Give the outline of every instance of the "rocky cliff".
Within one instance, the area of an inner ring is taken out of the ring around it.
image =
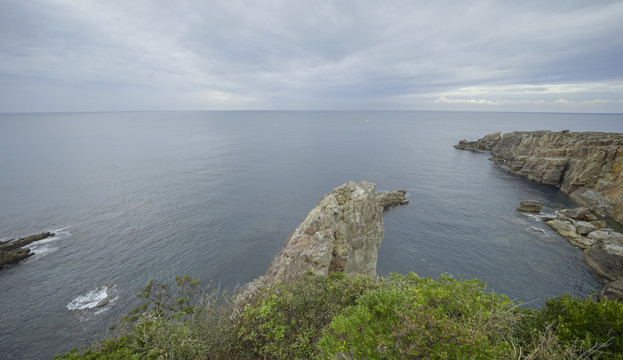
[[[495,133],[488,135],[477,141],[462,140],[454,147],[458,149],[481,151],[489,150],[492,154],[494,162],[498,164],[505,164],[510,172],[518,174],[540,183],[557,186],[575,200],[600,214],[609,216],[623,225],[623,134],[594,132],[571,132],[534,131],[530,132]]]
[[[371,275],[376,274],[377,252],[384,234],[384,228],[382,215],[384,208],[399,204],[407,204],[404,191],[397,191],[375,194],[375,184],[364,181],[357,183],[349,181],[323,197],[302,222],[287,239],[282,250],[275,258],[264,276],[268,278],[292,279],[303,273],[310,271],[316,274],[325,275],[331,272],[357,273]]]

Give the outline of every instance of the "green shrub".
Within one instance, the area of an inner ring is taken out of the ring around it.
[[[603,301],[597,302],[590,298],[581,300],[568,295],[565,295],[547,300],[545,306],[538,310],[527,310],[524,321],[519,328],[517,336],[524,344],[537,343],[544,333],[553,332],[560,343],[569,345],[577,357],[584,353],[584,358],[601,358],[606,359],[610,358],[619,359],[623,358],[623,303],[612,301]]]
[[[349,358],[391,359],[400,358],[444,359],[451,358],[510,358],[512,349],[505,337],[511,324],[516,318],[515,306],[506,297],[484,292],[484,284],[476,280],[460,282],[444,275],[438,280],[418,278],[414,273],[406,276],[394,275],[379,288],[365,293],[358,299],[356,304],[334,318],[318,344],[324,358],[330,359],[342,356]]]
[[[253,302],[245,307],[235,323],[235,349],[240,357],[253,358],[309,358],[316,353],[315,343],[332,318],[346,307],[354,304],[356,299],[363,293],[377,286],[377,282],[373,278],[361,276],[346,276],[340,273],[334,273],[326,277],[308,274],[291,283],[279,283],[263,289]]]

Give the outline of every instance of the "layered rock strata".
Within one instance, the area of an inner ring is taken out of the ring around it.
[[[617,299],[623,302],[623,234],[607,227],[605,222],[596,218],[587,208],[562,209],[555,219],[544,219],[548,225],[568,240],[570,244],[584,249],[584,261],[601,276],[609,281],[600,293],[601,299]]]
[[[495,133],[487,135],[476,141],[461,140],[454,148],[477,151],[490,151],[493,156],[493,161],[498,164],[505,164],[510,172],[524,176],[539,183],[557,186],[565,193],[578,202],[602,215],[606,215],[623,224],[623,134],[594,132],[571,132],[534,131],[530,132]]]
[[[264,277],[286,280],[293,279],[302,274],[308,272],[320,275],[326,275],[331,272],[357,273],[371,275],[376,274],[377,252],[384,234],[383,209],[399,204],[408,204],[405,195],[406,191],[397,191],[375,194],[375,184],[364,181],[357,183],[349,181],[323,197],[302,222],[287,239],[283,248],[272,262]]]
[[[49,232],[45,232],[38,234],[29,236],[15,240],[11,240],[1,243],[0,244],[0,269],[6,265],[16,263],[27,258],[28,257],[34,255],[29,249],[23,247],[37,241],[42,240],[55,235]]]

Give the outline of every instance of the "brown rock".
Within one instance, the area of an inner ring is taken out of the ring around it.
[[[521,201],[517,208],[517,211],[526,212],[539,212],[542,210],[543,202],[535,200],[524,200],[522,201]]]
[[[381,193],[377,193],[376,196],[377,203],[385,209],[397,205],[405,205],[409,204],[409,200],[406,199],[406,190],[395,190],[393,191],[385,192]]]
[[[598,228],[590,222],[582,221],[575,221],[574,220],[573,225],[576,229],[577,233],[581,235],[587,235],[594,231],[598,230]]]
[[[589,209],[585,207],[579,207],[577,208],[565,209],[558,211],[562,214],[566,216],[575,220],[586,221],[596,221],[597,217],[591,213]]]
[[[601,291],[599,296],[601,300],[612,300],[623,301],[623,278],[608,283]]]

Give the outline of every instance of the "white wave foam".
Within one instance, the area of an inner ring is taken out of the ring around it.
[[[58,250],[58,247],[42,246],[38,246],[36,247],[32,247],[31,250],[35,255],[35,257],[38,257],[43,256],[56,251]]]
[[[104,306],[108,304],[110,300],[109,288],[105,285],[103,285],[89,292],[84,295],[75,296],[71,302],[67,304],[68,310],[79,310],[92,309]]]

